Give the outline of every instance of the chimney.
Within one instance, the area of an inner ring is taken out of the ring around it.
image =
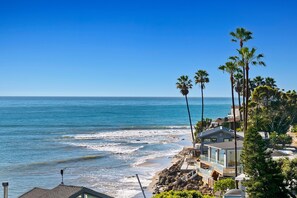
[[[2,185],[4,189],[4,198],[8,198],[8,182],[3,182]]]

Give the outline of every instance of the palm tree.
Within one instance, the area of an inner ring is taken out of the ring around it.
[[[237,175],[237,142],[236,125],[236,117],[235,112],[234,91],[234,74],[238,72],[239,70],[238,66],[233,62],[226,62],[225,65],[219,66],[219,69],[230,74],[231,87],[232,101],[233,117],[234,127],[234,131],[235,155],[235,178]]]
[[[194,135],[193,131],[191,118],[190,111],[188,103],[188,99],[187,96],[189,92],[189,89],[191,89],[193,85],[192,86],[192,81],[186,75],[185,77],[184,75],[177,79],[177,81],[176,85],[177,89],[179,89],[183,96],[185,96],[187,108],[188,114],[190,125],[191,132],[192,138],[193,147],[195,146],[195,142]]]
[[[243,75],[241,70],[239,73],[238,71],[235,75],[234,73],[234,82],[235,80],[234,86],[235,90],[238,94],[238,101],[240,113],[240,121],[242,121],[241,103],[241,94],[243,90],[242,91]]]
[[[248,107],[249,93],[249,90],[250,92],[248,84],[249,80],[249,66],[250,64],[255,65],[260,65],[265,66],[265,63],[262,61],[261,60],[264,56],[265,55],[261,54],[256,55],[256,49],[254,48],[250,49],[246,47],[244,47],[239,50],[238,51],[240,55],[241,55],[243,59],[243,63],[245,66],[246,79],[246,83],[245,88],[246,86],[245,94],[246,98],[245,99],[245,106],[246,104],[245,111],[245,118],[244,122],[245,130],[247,129],[248,111]]]
[[[257,87],[265,84],[264,79],[264,78],[260,76],[256,76],[253,80],[253,82],[255,85],[255,87]]]
[[[233,38],[230,40],[233,42],[238,42],[239,40],[240,47],[240,51],[243,47],[243,44],[249,40],[252,39],[252,32],[249,31],[243,28],[237,28],[235,32],[230,32],[230,34]],[[246,108],[247,104],[245,104],[245,89],[246,82],[245,65],[242,65],[243,69],[243,104],[244,120],[248,119],[245,117],[246,113]],[[246,126],[244,126],[244,133],[246,130]],[[244,59],[243,56],[241,61],[244,62]]]
[[[266,79],[265,77],[265,81],[266,82],[262,83],[273,88],[277,87],[276,86],[276,82],[273,78],[269,77],[267,77]]]
[[[205,89],[205,83],[208,83],[209,81],[209,77],[208,79],[209,73],[208,75],[207,71],[203,70],[199,70],[196,72],[195,79],[195,83],[198,84],[200,83],[201,92],[202,104],[202,112],[201,117],[202,129],[203,131],[204,123],[203,125],[204,117],[204,100],[203,89]]]
[[[240,45],[240,49],[241,48],[243,47],[243,43],[248,41],[248,40],[252,39],[252,32],[249,31],[243,28],[237,28],[235,32],[230,32],[230,35],[234,38],[230,40],[233,42],[235,42],[239,41]]]
[[[265,84],[264,79],[264,78],[260,76],[256,76],[254,79],[250,80],[250,93],[252,93],[256,87],[261,86]]]

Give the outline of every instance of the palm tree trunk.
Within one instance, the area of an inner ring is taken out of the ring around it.
[[[235,154],[235,177],[237,177],[237,141],[236,126],[236,120],[235,109],[234,94],[233,84],[234,84],[233,74],[232,73],[230,78],[231,82],[231,87],[232,99],[233,115],[234,131],[234,138]],[[236,181],[236,187],[238,190],[238,185]]]
[[[241,99],[240,92],[238,92],[238,97],[239,109],[240,117],[240,121],[242,121],[242,117],[241,108]]]
[[[246,125],[246,121],[245,123],[246,119],[246,112],[245,114],[246,110],[246,104],[245,100],[246,90],[246,79],[245,72],[246,74],[245,70],[245,66],[243,66],[243,115],[244,125],[243,129],[245,133],[247,129]]]
[[[243,113],[244,125],[243,130],[245,133],[247,129],[246,120],[247,120],[246,115],[246,111],[245,96],[246,98],[245,93],[245,80],[246,82],[245,73],[245,67],[243,64]],[[240,40],[240,51],[243,47],[243,40]],[[244,62],[244,59],[242,55],[242,62]]]
[[[203,86],[201,82],[201,90],[202,104],[202,112],[201,116],[202,128],[202,132],[204,128],[204,121],[203,123],[204,117],[204,101],[203,90]]]
[[[188,103],[188,99],[186,94],[185,96],[186,102],[188,114],[190,125],[191,133],[192,137],[193,149],[195,146],[195,142],[194,135],[193,131],[191,118],[190,111]]]
[[[245,68],[246,70],[246,88],[245,93],[246,91],[245,97],[246,95],[245,102],[245,107],[246,105],[245,110],[245,128],[246,126],[245,130],[247,130],[248,122],[248,108],[249,92],[249,87],[248,83],[249,79],[249,66],[247,63]]]

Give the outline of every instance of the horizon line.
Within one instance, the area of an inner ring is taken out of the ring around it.
[[[1,97],[33,97],[31,98],[36,97],[83,97],[96,98],[100,97],[105,98],[136,98],[183,98],[183,96],[69,96],[65,95],[67,96],[0,96]],[[203,98],[230,98],[232,97],[224,96],[208,96],[206,97]],[[193,96],[193,97],[190,96],[189,98],[202,98],[198,96]]]

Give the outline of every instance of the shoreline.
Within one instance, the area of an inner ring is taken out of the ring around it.
[[[179,161],[184,157],[184,152],[185,148],[189,147],[190,143],[188,135],[184,135],[177,137],[181,140],[178,141],[178,145],[182,146],[181,147],[176,153],[171,156],[164,156],[158,157],[151,159],[149,159],[142,163],[137,165],[137,166],[142,167],[156,167],[156,171],[153,174],[151,178],[149,178],[150,181],[148,185],[144,186],[143,187],[146,197],[151,197],[155,194],[152,193],[155,191],[156,185],[159,180],[160,175],[165,169],[169,169],[171,167]],[[140,192],[133,196],[133,198],[143,198],[143,196],[142,192]]]
[[[166,166],[167,167],[163,169],[156,172],[152,178],[150,183],[148,187],[147,188],[148,191],[152,193],[155,191],[155,187],[157,183],[159,180],[160,174],[166,169],[168,169],[178,162],[185,157],[184,156],[183,154],[186,147],[183,147],[181,151],[180,151],[175,155],[171,158],[170,163]]]
[[[184,146],[177,154],[173,156],[170,163],[165,168],[161,170],[156,172],[152,178],[150,183],[146,190],[151,193],[151,197],[152,196],[159,193],[168,191],[173,190],[194,190],[199,191],[203,194],[209,195],[212,194],[212,189],[203,183],[202,177],[196,174],[193,178],[191,175],[191,179],[187,179],[189,174],[193,174],[191,169],[187,170],[181,170],[182,165],[183,166],[185,158],[188,158],[190,153],[193,148],[189,146]]]

